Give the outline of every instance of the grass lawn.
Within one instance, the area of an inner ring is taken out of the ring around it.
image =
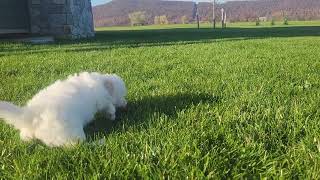
[[[158,25],[138,26],[133,26],[135,27],[127,26],[123,26],[103,27],[99,27],[95,29],[98,31],[106,31],[125,30],[131,30],[129,31],[136,30],[144,30],[151,29],[149,30],[162,29],[166,29],[187,28],[197,28],[197,24],[171,24],[167,25]],[[228,22],[227,27],[238,28],[263,28],[270,27],[268,28],[279,27],[288,27],[287,25],[283,25],[283,22],[277,21],[276,20],[275,25],[271,26],[271,22],[260,22],[260,23],[259,27],[258,25],[257,27],[255,22],[241,22],[229,23]],[[289,21],[289,27],[306,26],[320,26],[320,21]],[[208,23],[202,23],[201,25],[200,23],[200,28],[212,28],[213,25]],[[221,23],[217,21],[217,25],[216,23],[217,28],[221,28]]]
[[[88,137],[99,138],[104,137],[106,144],[101,146],[96,145],[90,140],[72,149],[60,148],[49,148],[36,141],[27,143],[20,141],[18,132],[0,121],[0,179],[42,179],[46,178],[71,179],[137,178],[148,177],[152,179],[219,178],[254,178],[272,177],[288,179],[320,179],[320,27],[320,23],[299,25],[279,26],[272,28],[268,26],[256,27],[241,25],[222,30],[214,30],[206,28],[198,30],[188,26],[162,28],[156,27],[122,28],[99,28],[95,39],[72,41],[59,41],[54,44],[40,45],[6,42],[0,42],[0,99],[22,105],[41,89],[60,78],[65,78],[70,74],[83,71],[95,71],[118,74],[126,81],[129,91],[128,97],[129,111],[118,113],[118,121],[113,123],[97,116],[97,120],[86,128]]]

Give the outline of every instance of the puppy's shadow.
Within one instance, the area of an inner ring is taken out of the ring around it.
[[[102,113],[97,113],[95,116],[95,120],[84,127],[84,131],[88,140],[93,140],[100,136],[101,135],[105,135],[110,133],[114,124],[114,122],[110,120]]]
[[[135,100],[128,103],[128,111],[121,111],[117,110],[117,117],[116,121],[108,120],[105,116],[100,113],[97,114],[95,120],[84,128],[86,135],[88,139],[93,139],[100,135],[105,135],[109,134],[112,130],[116,130],[117,126],[115,125],[123,120],[127,120],[126,124],[130,126],[134,124],[140,124],[151,119],[150,117],[156,113],[163,114],[171,118],[175,118],[180,111],[186,109],[190,108],[192,105],[196,105],[200,103],[211,104],[218,104],[221,100],[220,96],[215,96],[211,94],[205,93],[181,93],[179,94],[164,96],[148,97],[144,97],[139,100]]]

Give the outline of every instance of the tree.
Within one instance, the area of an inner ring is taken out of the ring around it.
[[[129,17],[130,21],[132,26],[138,25],[142,25],[146,24],[146,12],[144,11],[139,11],[131,13],[130,12]]]
[[[271,22],[271,26],[274,26],[275,24],[275,20],[272,16]]]
[[[181,17],[181,23],[183,24],[187,24],[188,23],[188,19],[186,15],[185,15]]]
[[[155,16],[154,20],[154,24],[161,24],[161,25],[165,24],[169,24],[169,20],[168,22],[166,15],[161,15],[163,16]]]
[[[161,24],[169,24],[169,22],[166,16],[167,15],[163,15],[159,17],[160,23]]]
[[[154,24],[156,24],[156,25],[160,24],[160,16],[155,16],[154,19]]]
[[[287,18],[285,15],[284,20],[283,24],[285,25],[288,25],[289,24],[288,21],[288,17]]]
[[[260,26],[260,19],[258,18],[256,18],[256,26]]]

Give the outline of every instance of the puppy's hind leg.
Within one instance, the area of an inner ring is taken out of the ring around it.
[[[29,141],[33,139],[34,137],[33,131],[32,133],[29,129],[25,128],[22,128],[20,131],[20,138],[24,141]]]
[[[66,124],[63,126],[53,126],[48,126],[39,128],[35,133],[35,137],[40,140],[47,145],[52,147],[55,146],[73,146],[84,141],[85,141],[86,137],[82,126],[80,125]]]

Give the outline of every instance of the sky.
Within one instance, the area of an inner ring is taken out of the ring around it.
[[[112,1],[110,0],[91,0],[93,6],[94,6],[106,3]],[[196,0],[199,1],[212,1],[210,0]],[[194,1],[192,0],[179,0],[182,1]],[[226,0],[219,0],[222,1],[228,1]],[[232,0],[235,1],[239,1],[237,0]]]
[[[110,0],[91,0],[92,5],[94,6],[106,3],[107,2],[112,1]]]

